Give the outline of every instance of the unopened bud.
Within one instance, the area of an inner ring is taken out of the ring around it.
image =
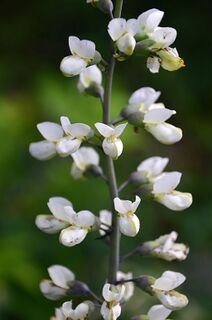
[[[93,6],[97,8],[101,11],[107,14],[108,14],[112,13],[113,9],[113,4],[111,0],[87,0],[87,3],[91,3]]]
[[[97,165],[92,165],[88,167],[84,175],[84,176],[89,178],[90,176],[94,177],[98,177],[103,176],[103,171],[101,167]]]
[[[92,83],[89,87],[84,90],[85,92],[86,93],[94,97],[97,97],[98,98],[103,96],[104,90],[102,86],[97,84],[98,83]]]
[[[146,176],[143,172],[136,171],[132,173],[131,174],[128,179],[129,181],[129,183],[141,185],[141,184],[145,184],[148,183],[148,180]]]
[[[145,275],[147,276],[143,276],[133,279],[133,280],[136,286],[146,292],[151,295],[154,295],[154,290],[153,292],[152,285],[155,283],[156,279],[154,277],[150,276],[149,276]]]
[[[67,290],[67,294],[70,295],[84,296],[88,296],[90,292],[90,291],[89,287],[85,283],[78,281],[74,281],[73,285]]]

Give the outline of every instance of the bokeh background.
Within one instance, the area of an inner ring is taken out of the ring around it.
[[[1,2],[0,33],[0,151],[0,192],[1,196],[0,237],[0,320],[48,319],[54,312],[54,307],[59,306],[61,302],[51,302],[42,297],[38,287],[40,279],[47,278],[47,267],[52,264],[63,264],[71,268],[81,280],[86,281],[95,290],[100,293],[102,285],[107,274],[107,261],[108,249],[106,245],[95,239],[98,234],[91,234],[81,245],[68,249],[59,244],[57,235],[47,235],[39,231],[33,223],[37,214],[48,213],[47,202],[49,197],[59,195],[71,199],[76,209],[89,209],[97,214],[101,208],[111,208],[106,187],[100,179],[82,181],[74,181],[69,174],[71,162],[70,158],[63,159],[55,158],[46,162],[39,162],[29,156],[28,146],[31,141],[39,141],[40,137],[36,129],[36,124],[46,120],[58,122],[60,115],[67,115],[75,122],[84,122],[91,125],[101,119],[101,109],[97,99],[80,95],[76,88],[77,78],[65,78],[59,71],[59,63],[64,56],[69,54],[67,41],[69,34],[96,41],[98,48],[106,58],[109,39],[106,31],[107,17],[86,4],[84,0],[32,0],[28,2],[20,0],[11,2],[5,1]],[[129,18],[138,16],[141,12],[153,7],[166,11],[162,25],[175,27],[178,31],[176,45],[187,66],[182,70],[172,73],[161,70],[157,75],[150,74],[146,68],[144,58],[133,57],[126,62],[117,64],[112,105],[114,117],[125,106],[131,92],[143,86],[150,86],[162,91],[161,100],[168,106],[178,111],[172,122],[184,129],[184,140],[172,146],[165,146],[158,143],[148,134],[142,130],[137,134],[129,127],[123,136],[125,151],[116,163],[118,180],[121,183],[143,158],[155,155],[170,156],[169,170],[179,170],[184,174],[179,190],[193,192],[194,204],[190,209],[180,213],[175,213],[158,204],[143,201],[138,214],[141,220],[141,233],[135,239],[123,238],[122,252],[126,252],[142,242],[174,230],[179,233],[179,240],[190,245],[191,251],[187,260],[181,263],[171,263],[149,259],[135,258],[123,264],[122,271],[133,271],[135,275],[148,273],[158,277],[165,269],[177,270],[186,274],[187,280],[182,289],[189,297],[190,303],[187,308],[173,315],[173,319],[211,320],[212,308],[211,304],[212,260],[211,245],[212,235],[212,203],[211,192],[212,170],[211,87],[209,81],[210,77],[209,30],[211,15],[211,2],[204,0],[200,2],[186,1],[150,0],[146,1],[135,0],[131,1],[125,0],[124,16]],[[135,299],[124,308],[127,316],[120,319],[127,319],[134,314],[145,313],[156,300],[138,290]],[[130,188],[123,196],[129,197]]]

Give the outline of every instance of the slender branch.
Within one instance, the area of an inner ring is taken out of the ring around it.
[[[119,186],[118,191],[120,194],[129,184],[129,180],[128,179],[125,181]]]

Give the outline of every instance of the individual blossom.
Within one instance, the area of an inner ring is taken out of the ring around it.
[[[92,136],[92,132],[91,128],[87,125],[82,123],[77,123],[71,124],[70,120],[66,117],[62,116],[60,119],[61,125],[51,122],[43,122],[38,124],[37,127],[39,131],[45,140],[39,142],[31,143],[29,148],[30,154],[34,157],[39,160],[47,160],[58,154],[63,157],[67,156],[72,153],[76,152],[79,148],[82,142],[88,139]]]
[[[165,107],[163,103],[155,103],[159,96],[160,96],[160,92],[155,91],[152,87],[144,87],[137,90],[131,95],[128,106],[121,111],[121,115],[126,119],[132,124],[136,126],[142,126],[156,138],[160,142],[164,144],[172,144],[178,142],[182,137],[182,130],[166,122],[172,115],[176,114],[176,110],[171,110]]]
[[[137,18],[138,24],[138,31],[136,35],[136,37],[140,39],[145,38],[152,34],[158,26],[163,18],[164,12],[154,8],[146,11],[139,15],[138,20]]]
[[[87,320],[90,313],[92,313],[94,309],[94,304],[90,301],[89,300],[81,303],[74,309],[71,301],[64,302],[62,306],[62,311],[65,316],[65,319],[78,320]]]
[[[116,320],[121,314],[121,307],[120,302],[123,298],[125,289],[123,285],[116,286],[108,283],[106,283],[103,288],[102,294],[105,301],[103,303],[101,307],[101,314],[104,320]]]
[[[175,189],[178,185],[179,184],[181,179],[182,173],[175,171],[171,172],[165,172],[158,176],[153,179],[152,193],[154,197],[155,201],[156,201],[162,204],[168,208],[175,211],[180,211],[185,209],[191,206],[192,202],[192,195],[189,193],[177,191]]]
[[[122,153],[123,149],[123,144],[120,138],[120,136],[123,132],[127,124],[128,123],[121,124],[114,127],[99,122],[94,125],[99,132],[104,138],[102,145],[105,154],[116,160]]]
[[[155,157],[151,157],[144,160],[138,165],[137,170],[138,179],[139,179],[144,182],[148,182],[152,180],[155,177],[161,174],[167,165],[169,161],[169,159],[165,157],[153,156]]]
[[[99,166],[99,156],[97,152],[93,148],[89,147],[83,147],[79,149],[74,153],[72,154],[71,155],[74,161],[71,168],[71,175],[76,179],[81,179],[88,170],[93,168],[94,171],[100,169]]]
[[[135,214],[136,211],[140,203],[141,199],[137,196],[134,202],[132,202],[128,200],[122,200],[118,197],[114,198],[114,207],[118,214],[119,218],[119,226],[121,233],[122,233],[127,236],[134,237],[139,232],[140,226],[140,222],[138,218]]]
[[[71,203],[67,199],[60,197],[54,197],[49,199],[48,205],[50,212],[51,210],[52,215],[38,215],[36,219],[36,224],[39,229],[47,233],[56,233],[61,230],[60,237],[60,242],[64,245],[70,247],[74,246],[82,242],[85,238],[89,231],[90,231],[95,227],[96,223],[96,218],[94,214],[87,210],[83,210],[76,213],[73,208]]]
[[[67,295],[68,290],[72,287],[75,281],[75,276],[73,272],[67,268],[63,266],[59,265],[54,265],[48,268],[48,273],[51,280],[42,280],[40,284],[40,289],[44,296],[48,299],[52,300],[56,300],[61,298]],[[56,312],[59,314],[60,312],[61,311]]]
[[[167,319],[167,317],[171,314],[172,310],[168,309],[162,305],[160,304],[159,304],[151,307],[148,312],[147,315],[142,315],[133,317],[132,320],[163,320]]]
[[[99,68],[95,65],[88,67],[80,73],[79,78],[78,84],[78,88],[80,92],[84,92],[96,97],[103,97],[104,89],[103,91],[102,82],[102,74]]]
[[[100,224],[99,232],[101,236],[103,236],[107,234],[110,230],[110,228],[112,224],[112,213],[110,211],[103,209],[105,210],[100,210],[99,214]]]
[[[69,46],[71,52],[71,56],[67,56],[61,61],[60,68],[60,69],[66,76],[71,77],[77,75],[78,75],[90,65],[95,64],[100,62],[101,58],[99,54],[96,50],[95,43],[91,41],[87,40],[81,40],[77,37],[73,36],[70,36],[68,40]]]
[[[124,273],[120,271],[118,271],[117,274],[117,281],[123,281],[123,285],[125,289],[124,290],[124,294],[122,299],[125,303],[127,301],[133,296],[134,292],[134,283],[132,282],[124,282],[125,281],[129,280],[133,278],[133,276],[132,272]]]
[[[138,31],[138,24],[136,19],[130,19],[126,21],[125,19],[121,18],[115,18],[110,21],[110,22],[108,26],[108,32],[113,41],[115,42],[116,46],[120,53],[122,53],[127,56],[128,56],[132,55],[135,48],[136,43],[135,36]]]
[[[156,279],[156,280],[152,286],[152,291],[153,289],[154,294],[167,309],[174,310],[178,310],[184,307],[188,304],[188,300],[186,296],[174,290],[176,288],[182,284],[185,280],[185,276],[180,273],[169,271],[165,271],[160,278]]]

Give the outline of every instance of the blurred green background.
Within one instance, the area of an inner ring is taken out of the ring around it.
[[[60,115],[67,115],[75,122],[84,122],[91,125],[101,119],[101,109],[97,99],[80,95],[76,88],[77,78],[65,78],[59,71],[59,63],[64,56],[69,54],[67,39],[70,34],[95,41],[98,49],[106,58],[109,39],[106,31],[107,17],[95,10],[83,0],[53,0],[49,1],[33,0],[28,2],[21,0],[11,2],[5,1],[1,2],[0,37],[0,149],[1,205],[0,228],[0,320],[37,320],[48,319],[60,302],[50,302],[42,297],[38,287],[40,279],[48,277],[46,268],[52,264],[63,264],[72,269],[80,279],[86,282],[99,293],[107,273],[107,259],[108,249],[106,245],[95,239],[98,234],[90,234],[82,244],[72,248],[66,248],[59,244],[57,235],[47,235],[39,231],[34,225],[35,215],[48,213],[47,204],[48,198],[52,196],[65,196],[73,202],[76,209],[91,209],[96,215],[101,208],[111,208],[106,187],[101,180],[74,181],[69,174],[71,159],[55,158],[46,162],[39,162],[29,156],[28,149],[29,142],[41,140],[36,128],[36,124],[46,120],[58,122]],[[189,297],[190,303],[187,308],[173,315],[173,319],[211,320],[211,308],[212,255],[211,251],[212,229],[211,165],[212,161],[211,97],[212,91],[209,82],[210,77],[209,30],[212,9],[210,1],[172,1],[164,0],[132,1],[126,0],[123,13],[126,18],[136,17],[145,10],[155,7],[166,12],[161,26],[173,26],[179,31],[176,46],[188,66],[182,70],[172,73],[161,70],[159,74],[150,74],[146,68],[144,58],[132,57],[127,62],[117,63],[112,104],[114,117],[125,106],[131,93],[142,86],[150,86],[162,91],[161,99],[167,106],[177,110],[177,114],[171,122],[184,129],[184,140],[172,146],[164,146],[157,142],[148,134],[141,130],[138,135],[129,127],[123,136],[125,151],[116,163],[118,180],[121,183],[143,158],[155,155],[170,156],[169,170],[179,170],[184,174],[179,190],[193,192],[194,204],[190,209],[180,213],[172,212],[158,204],[143,201],[138,215],[141,221],[141,233],[134,239],[123,237],[122,252],[126,252],[143,241],[150,240],[175,229],[179,234],[179,240],[190,245],[191,251],[187,260],[181,263],[171,263],[149,259],[135,258],[123,264],[122,271],[133,271],[135,275],[147,273],[156,276],[169,269],[184,272],[188,278],[182,289]],[[139,291],[135,297],[125,308],[126,316],[120,319],[127,319],[134,314],[145,313],[156,300]],[[125,192],[124,197],[130,196]]]

